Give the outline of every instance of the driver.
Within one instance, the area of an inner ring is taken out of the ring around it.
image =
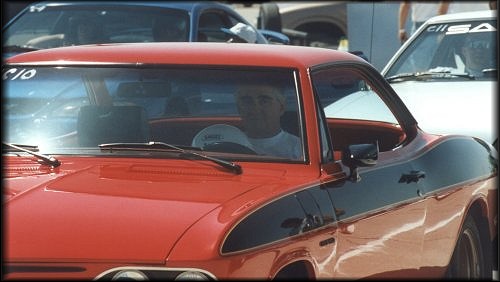
[[[300,138],[283,130],[281,127],[280,119],[285,111],[285,98],[281,90],[274,86],[270,85],[243,85],[238,90],[236,94],[237,107],[242,120],[243,130],[253,148],[258,154],[278,156],[288,158],[297,159],[301,157],[301,143]]]
[[[483,76],[483,70],[485,69],[492,68],[492,63],[495,62],[494,55],[496,51],[493,46],[493,39],[489,38],[481,34],[475,35],[468,35],[461,49],[462,55],[464,59],[465,68],[465,72],[474,75],[475,77],[479,77]]]
[[[168,17],[154,18],[153,23],[152,30],[154,41],[159,42],[181,42],[187,40],[187,33],[186,26],[185,22],[181,19],[176,17],[170,16],[172,17]]]

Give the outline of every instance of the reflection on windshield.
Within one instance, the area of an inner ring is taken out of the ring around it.
[[[147,68],[73,67],[14,67],[4,66],[3,74],[4,92],[3,110],[6,128],[3,142],[39,145],[40,151],[49,148],[53,154],[59,148],[97,148],[102,143],[128,143],[161,142],[187,148],[194,146],[206,151],[251,155],[267,155],[272,157],[298,160],[303,158],[302,132],[299,120],[298,92],[293,71],[288,69],[276,70],[261,69],[255,70],[229,69],[178,68],[174,69]]]
[[[496,79],[497,46],[496,39],[497,34],[496,29],[496,21],[482,21],[446,24],[430,25],[418,35],[415,41],[412,42],[388,71],[385,77],[390,77],[405,73],[409,74],[427,72],[447,72],[453,74],[467,74],[480,79],[483,77],[490,79]]]

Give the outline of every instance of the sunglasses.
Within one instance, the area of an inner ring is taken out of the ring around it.
[[[275,100],[275,99],[272,94],[268,95],[269,94],[261,94],[255,97],[254,97],[247,95],[243,95],[239,97],[238,98],[238,102],[242,105],[251,105],[256,104],[260,106],[265,106],[270,105],[273,100]]]

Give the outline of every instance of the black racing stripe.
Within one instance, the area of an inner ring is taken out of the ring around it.
[[[402,174],[407,173],[413,170],[409,161],[391,166],[387,166],[377,169],[373,169],[364,171],[360,170],[361,181],[355,183],[350,181],[344,181],[343,183],[335,182],[322,185],[328,192],[335,208],[338,220],[344,220],[348,218],[360,216],[366,213],[373,212],[382,208],[409,201],[419,199],[419,185],[415,182],[406,183],[400,181]]]
[[[475,181],[489,177],[497,171],[497,159],[492,156],[490,148],[472,138],[455,137],[444,140],[429,148],[425,148],[422,152],[417,153],[417,157],[411,159],[407,162],[378,168],[376,167],[365,170],[360,170],[361,181],[356,183],[346,181],[342,183],[336,182],[325,184],[324,188],[328,190],[339,220],[344,220],[348,218],[361,216],[396,205],[413,202],[428,194],[441,189],[445,189],[469,181]],[[419,181],[406,181],[405,175],[411,175],[412,172],[423,173],[424,177],[415,179]]]
[[[237,252],[269,244],[332,224],[338,221],[354,220],[358,218],[420,200],[427,193],[469,181],[475,181],[488,177],[497,171],[496,165],[497,161],[490,152],[490,148],[471,138],[446,138],[430,147],[426,147],[405,162],[359,170],[361,179],[358,183],[347,180],[337,180],[317,186],[312,186],[297,192],[285,196],[267,204],[246,217],[233,228],[226,238],[221,249],[222,254]]]
[[[452,138],[440,143],[424,154],[420,157],[411,162],[415,170],[424,170],[426,175],[420,183],[426,193],[431,193],[444,188],[469,181],[480,180],[496,173],[497,169],[496,164],[498,160],[492,156],[488,148],[474,139],[468,138]]]

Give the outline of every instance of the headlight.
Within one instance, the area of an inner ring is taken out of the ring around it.
[[[200,272],[192,271],[186,271],[181,273],[175,278],[175,281],[179,281],[184,280],[188,281],[189,280],[194,281],[192,280],[202,281],[206,281],[210,279],[204,274]]]
[[[124,270],[120,271],[112,277],[112,281],[126,280],[143,281],[148,280],[147,276],[142,272],[137,270]]]
[[[188,280],[201,281],[213,281],[218,279],[212,274],[202,269],[194,268],[180,268],[160,267],[138,266],[123,266],[109,269],[96,276],[95,281],[122,281],[126,280],[131,281],[161,281],[165,280],[170,281],[175,280],[184,281]]]

